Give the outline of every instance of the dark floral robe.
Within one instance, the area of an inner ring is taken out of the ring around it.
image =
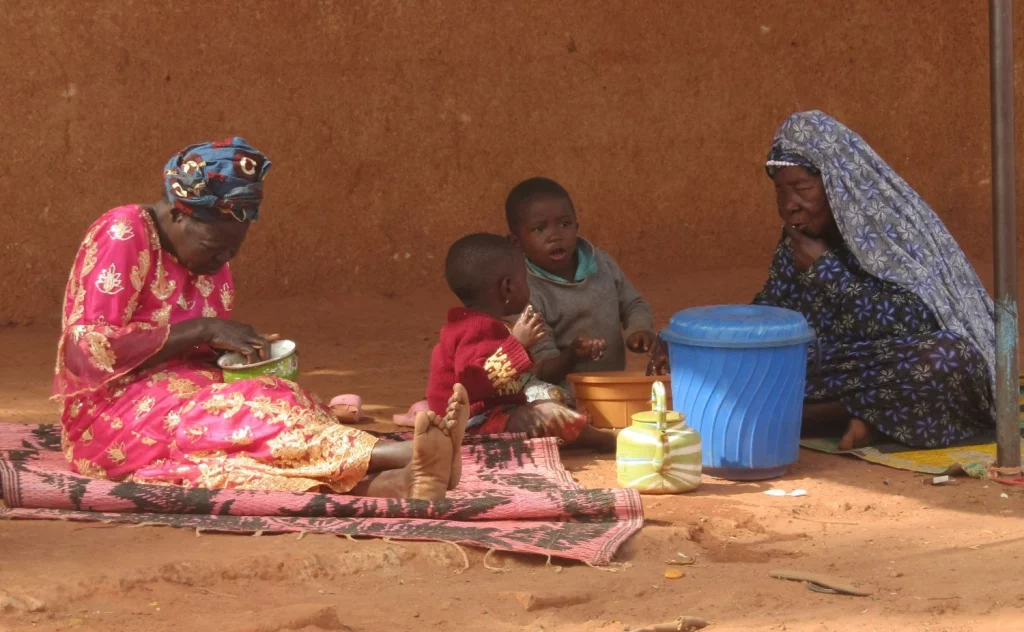
[[[941,329],[933,313],[919,297],[891,282],[881,280],[867,273],[846,247],[834,249],[818,259],[810,269],[801,274],[795,269],[790,248],[782,241],[776,251],[766,285],[753,302],[799,311],[816,331],[819,340],[809,353],[806,403],[840,401],[853,417],[860,418],[891,438],[913,447],[939,447],[965,440],[992,426],[987,366],[978,351],[963,338]]]

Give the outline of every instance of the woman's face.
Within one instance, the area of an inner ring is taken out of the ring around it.
[[[773,178],[775,186],[778,211],[780,218],[787,224],[791,225],[805,235],[816,239],[831,240],[839,235],[821,177],[810,173],[807,169],[799,166],[791,166],[780,169]]]
[[[169,235],[172,247],[180,263],[193,273],[200,275],[213,275],[237,255],[246,236],[250,223],[231,220],[212,222],[203,222],[177,212],[174,217],[174,230]]]

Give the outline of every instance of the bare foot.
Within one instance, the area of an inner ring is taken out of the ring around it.
[[[448,487],[452,466],[452,441],[440,428],[441,424],[434,412],[420,412],[415,419],[412,460],[408,466],[412,477],[410,492],[412,498],[428,500],[440,500],[444,498]]]
[[[876,432],[872,426],[857,418],[852,418],[849,422],[846,431],[840,439],[837,447],[840,450],[850,450],[867,446],[873,443]]]
[[[442,424],[443,428],[450,437],[452,445],[452,464],[448,486],[449,490],[455,489],[461,480],[462,462],[461,448],[469,416],[469,410],[470,406],[467,392],[461,384],[456,384],[453,389],[453,393],[449,400],[447,411]]]

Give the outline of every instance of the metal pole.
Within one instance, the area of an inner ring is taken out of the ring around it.
[[[1019,469],[1021,464],[1020,448],[1018,330],[1017,274],[1015,207],[1014,79],[1012,29],[1012,0],[990,0],[990,43],[993,222],[995,261],[996,390],[997,467]]]

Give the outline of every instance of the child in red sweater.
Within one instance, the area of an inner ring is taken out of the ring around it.
[[[454,384],[461,383],[467,390],[470,402],[470,418],[466,431],[472,434],[525,433],[530,436],[557,436],[563,441],[606,451],[615,451],[615,433],[592,428],[584,414],[572,410],[557,401],[527,402],[523,388],[534,365],[528,351],[545,335],[542,317],[529,308],[530,292],[526,277],[525,256],[504,237],[478,232],[459,239],[449,250],[444,267],[448,286],[465,305],[450,310],[438,344],[433,351],[426,398],[431,410],[445,411]],[[517,315],[518,319],[510,330],[503,320]]]

